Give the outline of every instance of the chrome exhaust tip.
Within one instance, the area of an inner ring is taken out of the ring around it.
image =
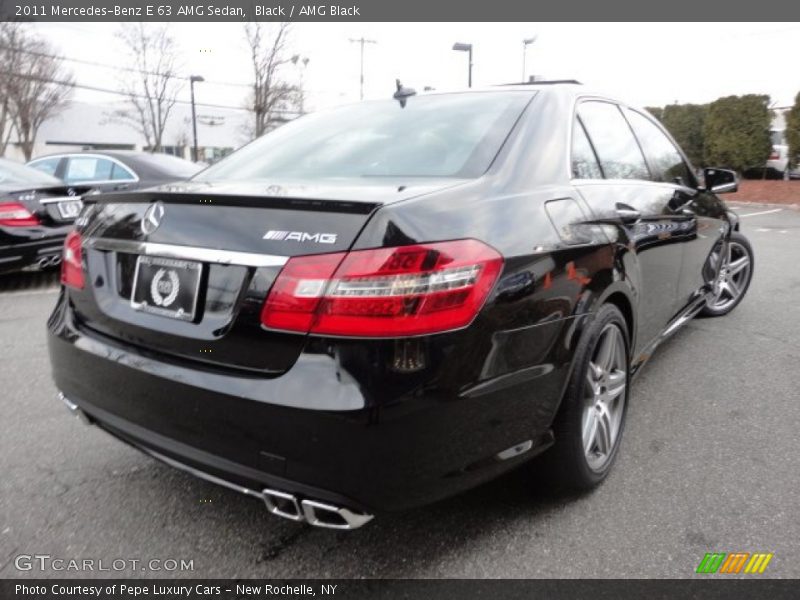
[[[269,512],[277,516],[297,522],[306,522],[312,526],[342,530],[353,530],[359,528],[372,519],[373,515],[359,513],[346,508],[306,499],[299,500],[292,494],[271,489],[262,489],[262,496]]]
[[[295,521],[303,521],[304,517],[296,497],[291,494],[269,489],[263,489],[262,495],[267,508],[272,514]]]
[[[346,530],[351,530],[359,528],[371,520],[374,516],[355,512],[343,507],[339,507],[315,501],[304,499],[301,503],[306,521],[313,526],[335,529]]]
[[[90,425],[92,424],[92,420],[78,405],[73,402],[62,392],[58,392],[57,396],[65,405],[70,412],[85,424]]]

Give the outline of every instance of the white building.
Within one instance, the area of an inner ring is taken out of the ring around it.
[[[66,110],[44,122],[37,133],[33,157],[60,152],[87,150],[148,150],[145,139],[132,125],[113,116],[116,112],[127,107],[123,102],[101,104],[72,102]],[[197,130],[199,159],[206,162],[212,162],[239,147],[248,141],[247,127],[253,116],[245,110],[197,107]],[[191,106],[184,104],[177,104],[172,108],[162,141],[162,152],[190,159],[192,146]],[[24,156],[20,147],[12,141],[6,152],[6,157],[24,163]]]

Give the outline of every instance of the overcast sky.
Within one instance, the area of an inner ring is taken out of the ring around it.
[[[427,85],[443,90],[467,85],[467,55],[450,49],[455,41],[474,44],[474,86],[521,81],[522,73],[522,38],[538,36],[527,52],[527,73],[552,79],[572,78],[637,105],[658,106],[674,102],[706,102],[727,94],[768,93],[777,107],[790,104],[800,88],[798,69],[800,24],[782,23],[672,23],[436,23],[293,23],[291,37],[292,52],[310,58],[304,76],[308,108],[323,107],[359,99],[359,47],[347,40],[363,36],[378,42],[365,48],[365,97],[390,97],[396,76],[406,85],[420,90]],[[242,23],[173,23],[169,27],[181,50],[179,59],[185,74],[200,74],[208,81],[196,87],[198,101],[242,107],[247,88],[220,82],[247,84],[251,77]],[[130,62],[115,36],[121,24],[107,23],[53,23],[32,25],[66,57],[127,66]],[[79,84],[116,88],[119,76],[112,70],[68,62]],[[111,95],[77,90],[73,99],[92,102],[119,100]],[[200,109],[202,113],[213,114],[213,109]],[[188,88],[182,93],[188,101]]]

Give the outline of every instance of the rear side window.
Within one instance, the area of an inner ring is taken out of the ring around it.
[[[42,172],[52,176],[55,176],[56,171],[60,161],[60,157],[54,157],[52,158],[42,159],[29,164],[29,166]]]
[[[674,145],[669,139],[656,125],[643,115],[635,111],[628,110],[627,114],[631,125],[648,160],[653,180],[663,182],[676,183],[682,185],[691,185],[694,181],[691,171]]]
[[[607,102],[585,102],[579,105],[578,113],[595,150],[605,177],[609,179],[637,179],[650,180],[650,175],[644,158],[630,127],[617,106]]]
[[[572,151],[571,161],[573,178],[582,179],[602,179],[603,175],[596,156],[583,127],[579,119],[575,119],[573,124]]]
[[[113,163],[110,179],[117,181],[131,181],[135,179],[132,173],[123,167],[116,163]]]

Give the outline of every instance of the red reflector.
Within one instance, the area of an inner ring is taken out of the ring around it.
[[[61,284],[78,289],[83,289],[85,281],[82,263],[82,241],[79,233],[73,230],[67,236],[65,240],[61,268]]]
[[[428,334],[461,328],[469,324],[483,305],[501,270],[503,259],[493,248],[475,240],[456,241],[293,258],[289,260],[273,286],[262,312],[262,323],[269,328],[329,335],[363,337],[391,337]]]
[[[5,202],[0,204],[0,226],[20,227],[35,226],[40,224],[39,219],[33,214],[22,204],[18,202]]]

